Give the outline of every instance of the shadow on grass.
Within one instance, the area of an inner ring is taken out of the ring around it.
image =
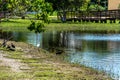
[[[60,20],[51,20],[50,23],[64,23]]]

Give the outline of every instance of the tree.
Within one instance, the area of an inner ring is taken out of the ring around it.
[[[102,5],[95,4],[91,4],[88,9],[90,11],[101,11],[105,10],[105,7],[100,6]]]
[[[61,1],[55,0],[44,0],[47,2],[52,3],[53,10],[55,11],[58,10],[56,11],[63,10],[61,11],[66,10],[72,9],[75,10],[80,10],[82,6],[87,6],[90,1],[91,0],[59,0]]]
[[[22,19],[26,18],[25,17],[25,15],[28,10],[30,6],[31,5],[30,0],[9,0],[9,3],[11,7],[11,12],[15,15],[21,16]]]
[[[0,0],[0,9],[1,15],[3,13],[3,16],[0,16],[3,17],[4,16],[6,19],[6,13],[10,12],[9,11],[9,5],[8,0]]]
[[[31,3],[31,11],[37,12],[36,13],[36,17],[37,19],[41,19],[45,21],[43,22],[47,22],[48,18],[48,14],[49,16],[52,11],[52,7],[50,3],[46,2],[43,0],[32,0]]]
[[[36,21],[31,21],[31,23],[29,27],[27,28],[31,31],[34,31],[36,34],[44,31],[44,30],[43,27],[44,29],[44,24],[43,23],[39,21],[35,22]]]
[[[12,14],[20,16],[23,18],[25,18],[25,15],[28,10],[30,6],[30,0],[0,0],[0,11],[5,12],[4,14],[6,17],[6,12],[10,12]]]
[[[58,0],[45,0],[46,2],[49,2],[52,3],[52,6],[54,11],[60,11],[60,13],[59,14],[63,22],[66,21],[66,11],[70,10],[69,11],[76,11],[76,10],[82,10],[88,8],[86,6],[87,4],[86,4],[88,1],[90,1],[90,0],[60,0],[58,1]],[[84,7],[82,7],[83,5]],[[86,7],[86,8],[85,8]]]
[[[48,15],[52,12],[52,8],[50,3],[49,5],[49,3],[44,1],[45,0],[32,0],[31,3],[32,1],[31,7],[31,11],[37,12],[36,13],[36,19],[41,19],[41,21],[35,20],[36,21],[31,21],[30,27],[29,25],[28,28],[30,31],[34,31],[36,35],[36,43],[37,41],[38,33],[40,33],[44,31],[44,29],[43,29],[45,25],[43,24],[45,23],[49,23]],[[37,46],[37,43],[36,44]]]
[[[89,7],[90,0],[83,0],[83,2],[81,3],[83,3],[80,9],[82,11],[87,11],[88,9],[88,5]]]
[[[101,5],[101,1],[99,0],[97,0],[89,4],[88,9],[90,11],[102,11],[106,9],[106,5],[105,7]]]

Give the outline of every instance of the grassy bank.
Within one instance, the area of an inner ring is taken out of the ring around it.
[[[55,22],[55,21],[49,24],[45,24],[45,27],[46,31],[51,31],[56,30],[61,31],[72,30],[76,30],[86,32],[107,32],[105,31],[110,32],[120,32],[120,24],[118,23],[111,23],[113,24],[109,23],[105,23],[107,24],[101,23],[84,23],[74,22],[76,23],[72,22],[73,23],[69,22],[65,23]],[[0,28],[1,28],[6,31],[28,31],[27,28],[30,24],[30,20],[15,19],[11,19],[8,21],[4,21],[0,23]]]
[[[54,23],[49,24],[51,25],[46,25],[46,29],[51,31],[52,30],[76,30],[86,32],[93,32],[91,31],[96,32],[107,32],[105,31],[112,32],[120,32],[120,24],[112,23],[114,24],[108,24],[94,23],[60,23],[56,24]]]
[[[106,76],[103,72],[99,72],[90,68],[87,68],[87,67],[75,64],[70,64],[64,61],[63,60],[63,56],[61,55],[56,55],[53,53],[49,53],[41,49],[36,48],[31,45],[20,42],[12,42],[13,43],[16,45],[16,51],[11,51],[7,50],[4,48],[0,48],[1,52],[2,51],[4,52],[1,54],[6,54],[5,58],[8,58],[18,60],[22,63],[28,65],[28,68],[20,67],[20,70],[22,70],[22,72],[15,72],[11,71],[11,69],[8,65],[8,69],[7,66],[4,68],[1,66],[5,66],[0,64],[0,70],[2,69],[4,73],[4,75],[0,75],[0,80],[32,80],[111,80],[110,78]],[[11,42],[7,43],[10,44]],[[10,74],[8,72],[9,70]],[[2,72],[1,70],[0,73]],[[2,64],[2,61],[1,62]]]
[[[84,66],[74,64],[70,64],[66,62],[63,61],[63,55],[59,56],[52,53],[51,54],[45,51],[32,46],[24,43],[20,43],[12,42],[17,46],[18,50],[14,52],[1,48],[0,50],[7,54],[6,58],[12,58],[10,59],[20,60],[20,62],[28,65],[29,66],[28,70],[27,68],[21,68],[19,69],[23,71],[19,73],[11,71],[11,67],[10,69],[9,66],[1,65],[0,63],[0,69],[4,70],[3,71],[2,73],[0,70],[0,74],[4,73],[4,75],[0,75],[0,80],[4,79],[9,80],[10,77],[11,79],[12,80],[18,80],[18,79],[22,80],[26,79],[39,80],[112,80],[104,74],[105,73],[99,72],[90,68],[88,68]],[[45,26],[46,31],[51,31],[55,30],[59,31],[72,30],[76,30],[85,32],[89,31],[90,32],[94,32],[94,31],[98,32],[102,32],[106,31],[111,32],[119,32],[120,30],[119,25],[120,27],[120,24],[114,24],[116,23],[110,24],[90,23],[60,23],[58,22],[54,23],[54,22],[49,24],[45,24],[46,28]],[[10,21],[4,21],[0,23],[0,28],[4,30],[5,31],[23,31],[27,32],[27,26],[29,26],[30,22],[29,20],[13,19],[8,20]],[[1,63],[3,62],[1,61],[0,61]],[[4,67],[6,68],[3,68]],[[9,74],[10,73],[12,74]]]
[[[26,20],[18,19],[9,19],[9,21],[2,21],[0,24],[0,28],[5,31],[28,31],[27,27],[30,25],[30,20]]]

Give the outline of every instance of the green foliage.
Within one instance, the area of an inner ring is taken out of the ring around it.
[[[42,19],[45,23],[49,23],[50,22],[49,17],[46,12],[43,12],[41,15]]]
[[[75,10],[86,10],[87,7],[89,2],[91,1],[89,0],[59,0],[61,1],[55,0],[44,0],[47,2],[52,3],[52,6],[54,11],[63,10],[72,10],[70,9]]]
[[[84,0],[82,6],[80,8],[81,11],[86,11],[88,8],[88,6],[90,2],[90,0]]]
[[[42,19],[45,23],[49,23],[48,14],[49,16],[52,12],[52,7],[50,3],[46,2],[43,0],[35,0],[34,2],[33,0],[32,7],[32,11],[35,11],[36,13],[36,18],[38,19]]]
[[[29,27],[27,28],[31,31],[35,29],[35,22],[33,21],[31,21],[31,23]]]
[[[96,4],[91,4],[88,9],[90,11],[102,11],[106,9],[100,5]]]
[[[33,29],[35,33],[39,33],[44,31],[43,26],[44,28],[44,23],[49,23],[50,22],[49,19],[48,15],[52,12],[52,7],[50,3],[46,2],[43,0],[36,0],[32,1],[32,5],[31,3],[32,7],[32,11],[35,11],[36,13],[36,19],[41,19],[42,21],[43,22],[39,22],[31,21],[30,27],[29,25],[28,29],[31,31],[33,31]]]
[[[43,14],[44,11],[44,15],[47,16],[43,18],[45,18],[45,23],[47,21],[47,19],[46,21],[48,14],[49,16],[52,11],[52,4],[44,1],[45,0],[7,0],[3,1],[5,0],[0,0],[0,11],[7,11],[11,12],[12,15],[16,15],[19,16],[24,19],[26,15],[26,12],[31,11],[31,12],[35,12],[34,16],[35,14],[37,19],[41,19]]]
[[[31,5],[30,0],[1,0],[0,3],[0,11],[10,12],[12,14],[10,15],[15,15],[19,16],[24,17],[30,6]],[[5,14],[4,16],[6,16]]]
[[[44,28],[43,30],[44,24],[40,22],[39,21],[36,25],[35,32],[36,33],[44,32]]]
[[[44,26],[44,23],[40,22],[31,21],[31,23],[29,27],[28,28],[30,31],[34,31],[36,33],[44,32],[44,28],[43,30]]]

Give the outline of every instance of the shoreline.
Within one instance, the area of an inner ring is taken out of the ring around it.
[[[39,48],[33,46],[29,44],[21,42],[10,41],[8,41],[8,45],[9,44],[12,42],[16,47],[16,51],[11,51],[4,49],[6,48],[1,48],[1,50],[3,50],[5,54],[7,54],[8,55],[4,57],[17,60],[20,60],[20,62],[28,65],[30,67],[28,68],[23,69],[21,70],[25,73],[23,74],[28,76],[24,77],[29,79],[28,80],[30,79],[28,78],[33,78],[33,80],[39,79],[42,80],[46,79],[47,80],[62,80],[60,79],[67,80],[84,80],[82,79],[87,80],[112,80],[111,78],[107,76],[102,72],[100,72],[96,70],[80,65],[71,63],[64,61],[62,60],[63,56],[57,55],[53,54],[55,53],[50,53],[46,51]],[[1,39],[0,41],[1,43]]]

